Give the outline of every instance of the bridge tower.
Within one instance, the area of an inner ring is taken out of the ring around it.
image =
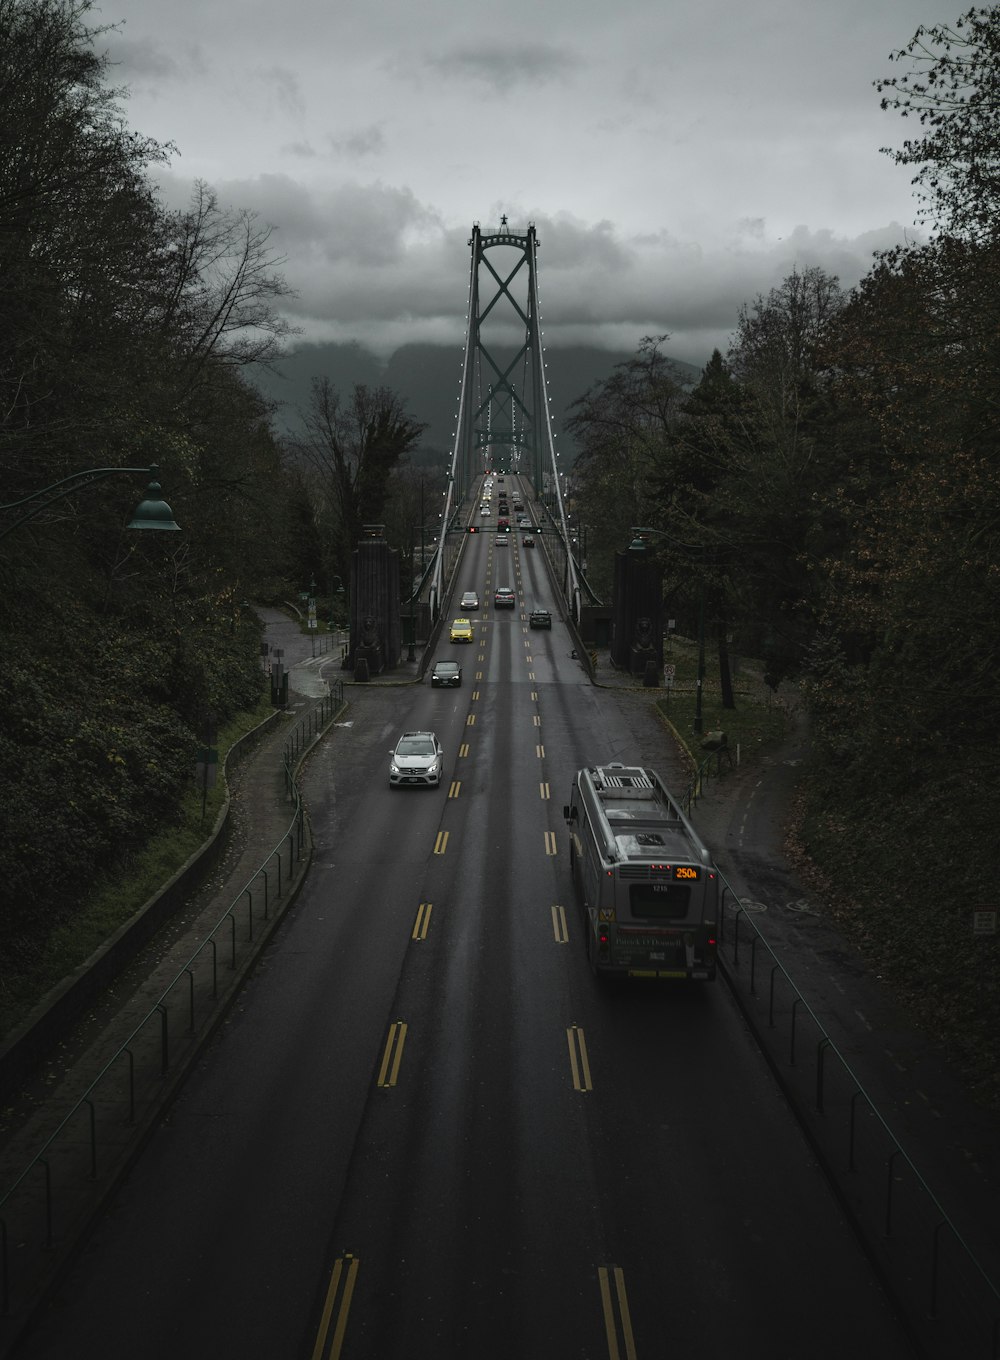
[[[504,215],[498,232],[484,234],[475,223],[469,243],[472,252],[466,357],[469,371],[465,386],[469,398],[463,410],[465,428],[460,432],[462,448],[472,477],[488,468],[524,472],[541,494],[542,421],[545,405],[541,336],[537,297],[536,258],[538,243],[533,223],[523,235],[511,231]]]
[[[569,542],[546,384],[538,295],[538,240],[533,222],[523,234],[512,231],[504,214],[497,231],[484,233],[477,222],[472,228],[467,327],[461,387],[444,521],[447,526],[460,510],[475,479],[487,470],[515,472],[529,480],[553,530]],[[571,611],[579,619],[579,587],[572,555],[567,553],[564,586]],[[435,582],[435,593],[439,599],[441,583]]]

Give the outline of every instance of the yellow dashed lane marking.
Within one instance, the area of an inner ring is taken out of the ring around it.
[[[552,921],[555,943],[568,943],[568,929],[565,910],[562,905],[554,904],[551,908]]]
[[[411,936],[412,940],[425,940],[427,937],[432,909],[432,903],[421,903],[418,908]]]
[[[436,855],[442,855],[445,853],[449,835],[449,831],[440,831],[437,836],[433,853]]]
[[[556,833],[552,831],[545,831],[545,848],[547,856],[554,856],[558,854],[557,846]]]

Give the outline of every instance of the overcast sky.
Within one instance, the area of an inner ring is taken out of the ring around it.
[[[539,236],[539,287],[546,344],[591,342],[631,352],[645,334],[670,334],[665,352],[699,366],[731,337],[741,304],[777,285],[792,269],[820,265],[850,287],[869,269],[873,251],[914,235],[915,204],[908,178],[879,148],[899,144],[908,124],[881,108],[872,81],[893,71],[887,54],[906,45],[920,24],[954,20],[968,5],[933,0],[393,0],[100,0],[99,22],[121,26],[101,39],[130,93],[125,110],[133,129],[176,146],[168,171],[156,170],[166,203],[182,207],[196,178],[209,182],[224,203],[252,210],[271,225],[287,282],[299,292],[288,314],[308,340],[355,340],[384,353],[411,339],[462,346],[472,223],[495,228],[503,212],[516,232],[533,220]]]

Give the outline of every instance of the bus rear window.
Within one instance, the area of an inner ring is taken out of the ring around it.
[[[629,899],[630,911],[633,918],[647,919],[676,920],[687,916],[691,888],[685,884],[648,882],[629,884]]]

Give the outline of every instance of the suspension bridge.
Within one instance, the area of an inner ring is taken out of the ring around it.
[[[550,543],[557,547],[566,609],[579,624],[583,580],[572,548],[547,389],[538,292],[538,238],[532,222],[523,234],[511,231],[504,215],[496,232],[483,232],[478,223],[472,227],[466,334],[459,396],[442,523],[449,530],[458,528],[471,490],[486,471],[510,471],[529,484]],[[436,557],[429,591],[432,615],[436,617],[445,593],[446,558],[443,533]]]

